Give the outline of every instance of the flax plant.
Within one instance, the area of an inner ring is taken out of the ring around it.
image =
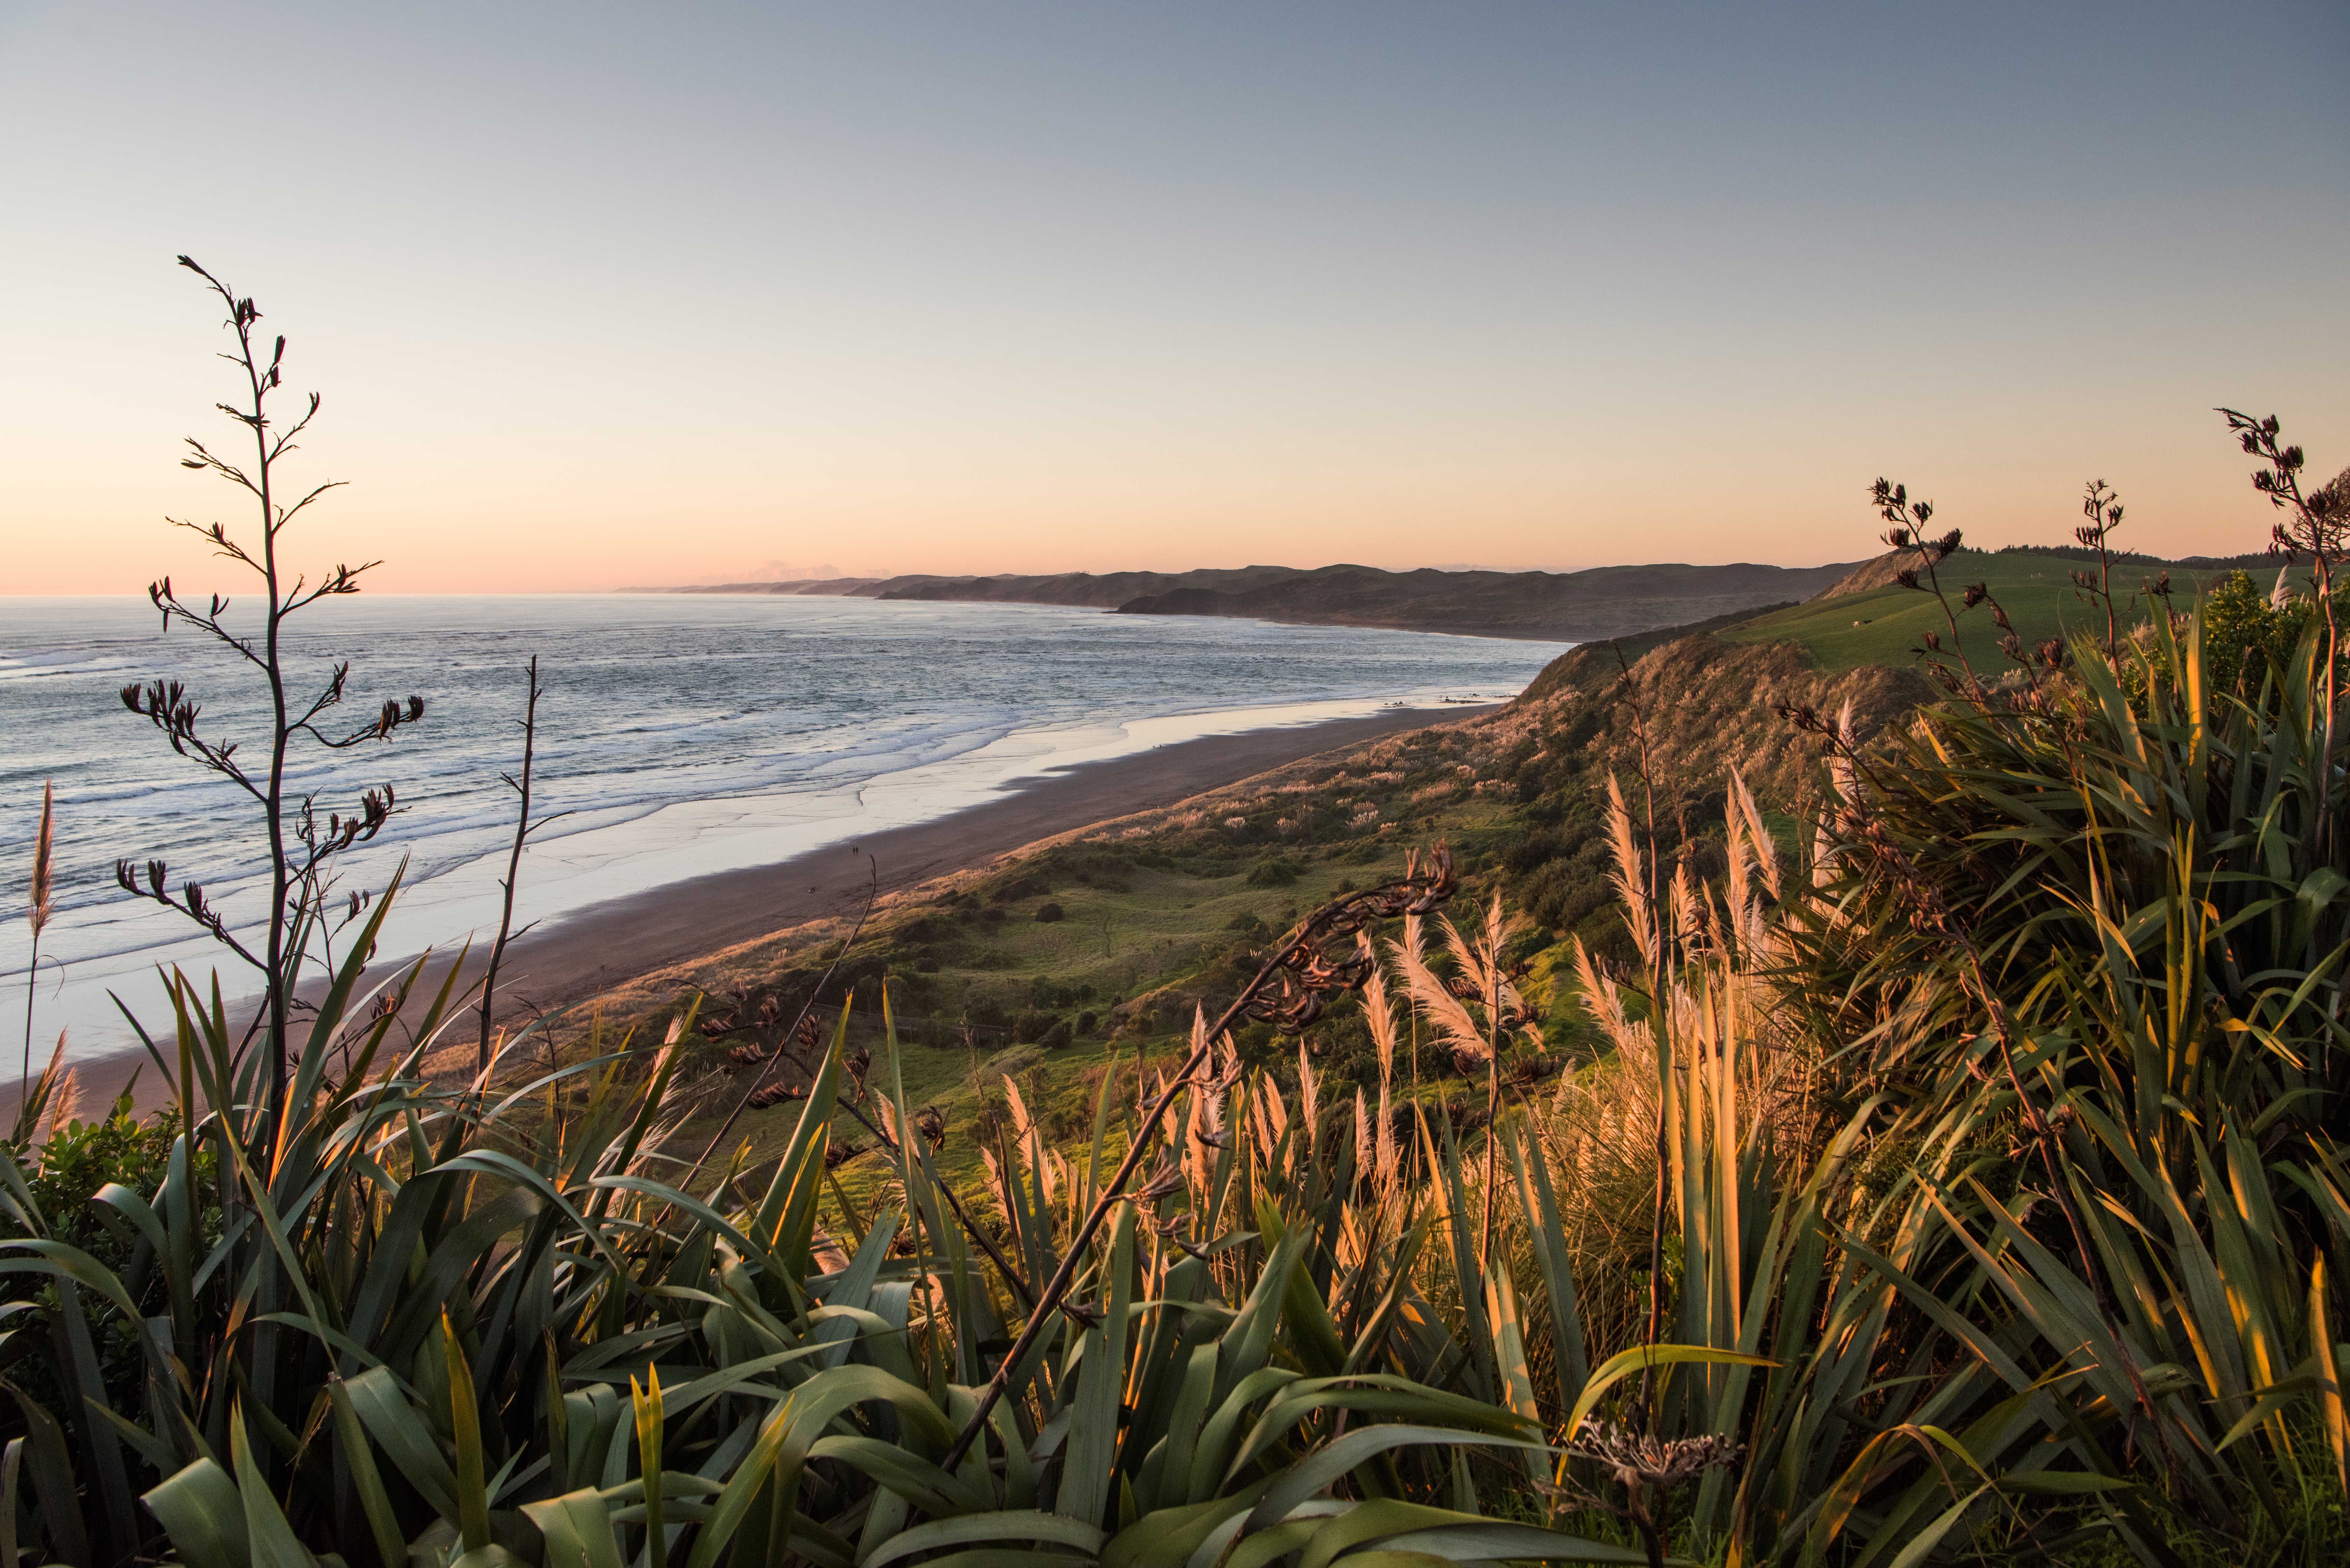
[[[252,443],[251,458],[238,461],[190,436],[182,466],[220,478],[242,493],[258,513],[255,531],[236,534],[225,524],[170,520],[206,539],[216,555],[252,573],[262,595],[258,635],[227,618],[231,599],[214,593],[201,599],[182,596],[167,576],[151,584],[149,595],[167,631],[176,625],[199,633],[244,664],[267,690],[270,716],[260,763],[247,763],[241,742],[202,722],[202,703],[181,681],[158,680],[122,688],[123,706],[151,723],[175,753],[232,784],[257,809],[269,868],[258,952],[202,883],[182,877],[175,888],[162,859],[118,861],[116,878],[125,892],[171,908],[202,928],[255,972],[265,994],[251,1033],[261,1037],[271,1105],[286,1106],[293,1066],[296,993],[308,966],[311,943],[327,929],[334,857],[378,836],[397,806],[391,787],[364,790],[348,814],[331,808],[321,824],[317,796],[289,793],[289,760],[297,742],[339,752],[382,740],[422,717],[423,701],[387,701],[369,722],[345,732],[322,727],[345,698],[350,666],[339,662],[307,700],[296,694],[285,641],[289,620],[324,599],[359,592],[362,576],[380,563],[337,564],[314,581],[287,566],[282,548],[287,529],[339,481],[296,493],[286,487],[281,468],[320,409],[317,392],[290,421],[281,421],[270,401],[282,386],[287,340],[281,335],[265,348],[258,336],[259,308],[186,255],[177,258],[225,306],[234,350],[222,355],[238,372],[238,402],[216,405]],[[358,919],[363,900],[354,892],[346,919]]]
[[[1826,752],[1803,857],[1784,864],[1733,780],[1721,888],[1677,875],[1659,898],[1620,792],[1611,803],[1618,895],[1648,984],[1643,1018],[1617,976],[1583,952],[1577,978],[1610,1053],[1564,1086],[1534,1125],[1563,1200],[1530,1191],[1520,1221],[1552,1301],[1573,1300],[1593,1348],[1657,1366],[1665,1382],[1648,1434],[1613,1420],[1599,1374],[1542,1400],[1564,1454],[1555,1500],[1632,1521],[1648,1548],[1724,1552],[1731,1562],[1866,1563],[2093,1551],[2170,1565],[2182,1552],[2288,1537],[2342,1550],[2350,1471],[2338,1296],[2350,1218],[2350,1168],[2333,1130],[2350,1077],[2338,993],[2350,947],[2350,874],[2308,827],[2350,805],[2324,758],[2324,626],[2239,691],[2215,691],[2204,677],[2200,610],[2171,614],[2157,587],[2150,628],[2109,660],[2103,638],[2023,658],[2003,682],[1952,671],[1952,701],[1871,751],[1839,720],[1801,714]],[[1668,1331],[1643,1335],[1633,1280],[1644,1248],[1670,1259]],[[1653,1179],[1672,1195],[1653,1234],[1625,1223]],[[1643,1132],[1660,1124],[1671,1134],[1652,1166]]]
[[[486,1071],[493,1055],[492,1033],[499,972],[510,941],[520,933],[513,929],[514,907],[520,877],[522,856],[533,834],[567,813],[559,813],[535,819],[531,815],[538,707],[545,691],[540,679],[537,656],[532,655],[526,668],[526,699],[524,717],[519,722],[524,734],[524,750],[518,774],[503,774],[502,779],[518,797],[517,817],[504,877],[500,880],[501,900],[499,921],[479,987],[476,1072]]]
[[[1009,1085],[1010,1115],[991,1154],[995,1220],[983,1236],[931,1164],[947,1128],[905,1098],[888,1007],[880,1057],[858,1064],[842,1012],[804,1096],[775,1108],[795,1130],[773,1168],[674,1158],[703,1096],[681,1084],[683,1016],[657,1047],[620,1042],[541,1073],[526,1033],[503,1041],[490,1075],[442,1086],[421,1074],[424,1055],[475,1023],[451,979],[429,989],[421,961],[370,995],[359,974],[398,888],[375,901],[299,1046],[284,1118],[238,1087],[257,1071],[216,996],[182,976],[151,1048],[179,1096],[177,1137],[160,1186],[98,1195],[132,1247],[120,1271],[57,1238],[3,1150],[0,1193],[24,1237],[0,1244],[0,1271],[55,1282],[65,1376],[85,1404],[61,1414],[14,1395],[34,1434],[17,1452],[26,1541],[66,1561],[113,1563],[166,1550],[198,1568],[256,1561],[580,1564],[890,1564],[979,1551],[1054,1564],[1251,1563],[1376,1548],[1468,1558],[1638,1563],[1634,1548],[1495,1515],[1471,1476],[1546,1474],[1548,1442],[1527,1380],[1514,1285],[1497,1269],[1486,1344],[1470,1346],[1417,1280],[1442,1222],[1423,1190],[1354,1163],[1380,1143],[1323,1098],[1307,1060],[1294,1089],[1243,1064],[1230,1036],[1200,1021],[1189,1061],[1159,1080],[1171,1116],[1136,1115],[1106,1075],[1087,1144],[1053,1147]],[[858,1206],[828,1176],[842,1127],[862,1123],[888,1149],[893,1179]],[[113,1397],[92,1335],[133,1326],[141,1370],[133,1397]],[[1291,944],[1267,968],[1294,987],[1276,1014],[1297,1018],[1328,950]],[[1499,1404],[1456,1387],[1471,1355],[1503,1376]],[[1359,959],[1372,928],[1359,922],[1328,939]],[[837,1249],[817,1223],[829,1200],[849,1232]]]
[[[2282,514],[2272,526],[2271,549],[2289,561],[2305,556],[2311,566],[2325,633],[2325,663],[2318,689],[2324,722],[2322,754],[2331,759],[2338,699],[2338,669],[2343,651],[2339,613],[2334,596],[2334,573],[2350,553],[2350,493],[2337,481],[2305,493],[2300,476],[2307,462],[2303,448],[2282,441],[2281,421],[2273,415],[2258,418],[2230,407],[2217,410],[2246,454],[2254,456],[2262,464],[2251,475],[2253,485]]]
[[[1783,1012],[1823,1047],[1824,1149],[1773,1224],[1813,1234],[1824,1272],[1797,1269],[1784,1287],[1814,1331],[1788,1340],[1747,1428],[1753,1457],[1740,1487],[1731,1542],[1745,1556],[1877,1562],[1897,1548],[2051,1552],[2099,1541],[2148,1563],[2173,1563],[2176,1543],[2247,1539],[2313,1505],[2300,1525],[2340,1544],[2350,1452],[2335,1324],[2346,1220],[2334,1113],[2350,1084],[2338,995],[2350,940],[2334,822],[2346,803],[2327,755],[2326,627],[2231,691],[2206,679],[2201,608],[2174,616],[2156,586],[2147,632],[2110,650],[2085,638],[2002,689],[1951,682],[1960,697],[1869,753],[1835,722],[1801,713],[1833,758],[1812,867],[1783,911]],[[2279,1479],[2324,1473],[2314,1505]]]

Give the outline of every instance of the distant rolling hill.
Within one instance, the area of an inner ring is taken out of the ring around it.
[[[1334,566],[1254,587],[1186,587],[1138,598],[1120,607],[1120,613],[1238,616],[1281,621],[1450,630],[1481,635],[1586,641],[1630,635],[1666,626],[1717,618],[1805,597],[1846,575],[1849,566],[1795,568],[1745,564],[1713,566],[1666,565],[1602,567],[1570,574],[1420,571],[1391,573],[1357,566]]]
[[[1125,614],[1240,617],[1290,623],[1372,627],[1545,640],[1584,641],[1634,635],[1661,628],[1723,619],[1810,597],[1853,573],[1858,562],[1799,568],[1749,564],[1607,566],[1573,573],[1418,570],[1399,573],[1347,564],[1311,569],[1263,566],[1171,574],[1145,572],[951,577],[928,576],[728,585],[680,591],[845,595],[890,600],[1018,602],[1087,607]]]

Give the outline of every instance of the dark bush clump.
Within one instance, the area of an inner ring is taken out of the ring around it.
[[[1248,885],[1254,887],[1280,887],[1292,885],[1297,880],[1299,873],[1295,865],[1278,857],[1263,860],[1250,871],[1246,879]]]
[[[1070,1044],[1073,1037],[1071,1023],[1066,1019],[1056,1020],[1036,1043],[1048,1049],[1058,1049]]]
[[[925,1009],[935,1003],[938,982],[918,969],[915,972],[896,971],[887,977],[891,993],[901,1010]]]
[[[1513,876],[1523,877],[1571,852],[1572,847],[1557,831],[1537,830],[1517,838],[1503,853],[1503,864]]]
[[[879,981],[889,969],[890,953],[884,948],[871,948],[865,950],[852,953],[842,959],[833,970],[833,988],[835,992],[866,987],[871,982]]]
[[[1063,920],[1066,917],[1066,912],[1061,905],[1056,902],[1048,902],[1036,909],[1035,919],[1040,923],[1054,923]]]
[[[1091,984],[1072,986],[1047,976],[1039,975],[1030,982],[1029,1005],[1043,1010],[1060,1011],[1078,1002],[1091,1001],[1096,993]]]

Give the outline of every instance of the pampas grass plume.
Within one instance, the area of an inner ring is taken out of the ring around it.
[[[80,1085],[78,1072],[68,1068],[57,1082],[50,1101],[47,1127],[47,1135],[52,1137],[76,1121],[79,1112]]]
[[[36,940],[51,919],[54,908],[53,846],[53,784],[45,783],[41,815],[36,842],[31,880],[29,918],[33,933]]]

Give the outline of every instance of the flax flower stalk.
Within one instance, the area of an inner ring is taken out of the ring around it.
[[[25,1034],[20,1078],[20,1105],[30,1085],[30,1058],[40,940],[54,910],[53,844],[53,783],[45,783],[41,815],[36,836],[31,876],[28,915],[32,942],[27,971]]]

